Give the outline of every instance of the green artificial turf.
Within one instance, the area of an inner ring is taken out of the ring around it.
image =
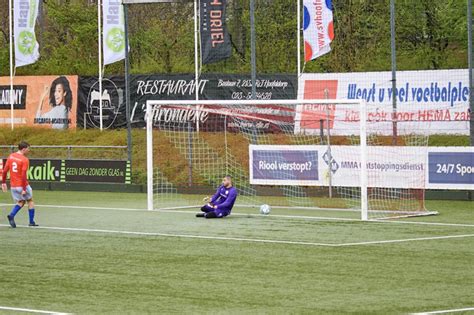
[[[209,220],[194,218],[194,208],[187,211],[150,212],[145,210],[147,196],[140,194],[73,192],[35,192],[37,219],[42,228],[7,228],[5,218],[10,206],[0,205],[0,306],[24,308],[81,314],[232,313],[260,314],[315,313],[394,314],[474,307],[474,237],[466,237],[430,240],[426,238],[474,234],[474,210],[472,202],[428,201],[428,209],[439,211],[438,216],[383,222],[367,222],[310,218],[316,216],[331,217],[327,212],[275,208],[270,216],[259,216],[256,209],[238,208],[233,216],[220,220]],[[414,239],[425,239],[406,242],[359,244],[365,242]],[[21,210],[16,223],[27,224],[26,210]],[[343,215],[337,214],[341,219],[358,218],[356,212]],[[406,222],[449,223],[454,225],[424,224],[410,224]],[[0,194],[1,204],[9,202],[8,194]]]

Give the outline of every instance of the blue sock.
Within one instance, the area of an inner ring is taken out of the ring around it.
[[[21,210],[22,207],[18,205],[15,205],[12,209],[10,215],[11,217],[15,217],[17,213]]]
[[[29,223],[32,224],[34,223],[35,209],[33,208],[34,209],[30,209],[28,210],[29,214]]]

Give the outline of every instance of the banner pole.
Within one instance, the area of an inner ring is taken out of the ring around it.
[[[102,32],[101,27],[102,29],[101,16],[101,0],[97,0],[98,10],[98,54],[99,76],[99,110],[100,128],[101,132],[103,129],[103,120],[102,87]]]
[[[472,8],[473,2],[472,0],[468,0],[467,18],[468,18],[467,24],[468,26],[468,53],[469,83],[470,91],[469,95],[470,121],[470,145],[474,147],[474,75],[473,71],[474,63],[473,40],[472,35],[473,37],[473,21]]]
[[[195,64],[195,99],[199,101],[199,88],[198,84],[199,78],[199,58],[198,49],[199,51],[198,42],[198,0],[194,0],[194,52],[195,56],[194,60]]]
[[[13,8],[12,1],[14,0],[9,0],[9,53],[10,75],[10,109],[11,113],[10,117],[11,121],[11,130],[15,129],[14,128],[14,102],[13,91],[14,93],[13,84],[13,71],[14,67],[13,62],[13,25],[12,12]]]
[[[194,0],[194,49],[195,77],[195,101],[199,100],[199,46],[198,39],[199,41],[198,31],[199,33],[198,22],[198,0]],[[200,128],[199,123],[199,119],[197,119],[196,122],[196,131],[199,132]],[[199,117],[199,112],[197,108],[196,107],[196,112]]]
[[[299,80],[301,73],[301,28],[300,30],[301,24],[301,0],[297,0],[297,78],[299,82]]]
[[[255,17],[255,0],[250,0],[250,21],[251,43],[251,71],[252,93],[252,99],[255,100],[256,98],[256,50]]]
[[[396,62],[396,43],[395,38],[396,34],[395,27],[395,0],[390,0],[390,19],[391,41],[391,53],[392,89],[392,108],[393,112],[392,117],[392,127],[393,131],[392,140],[392,145],[396,145],[397,143],[398,132],[397,127],[397,107],[396,90],[397,86],[396,71],[397,67]]]
[[[127,158],[132,166],[132,132],[131,127],[130,94],[130,62],[129,57],[128,20],[128,4],[123,4],[124,14],[124,24],[125,46],[125,102],[126,108],[127,130]]]

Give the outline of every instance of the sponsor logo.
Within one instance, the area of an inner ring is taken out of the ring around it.
[[[35,46],[36,46],[36,41],[35,34],[29,31],[25,30],[23,32],[22,30],[18,36],[18,42],[17,40],[18,50],[24,55],[29,55],[33,54]]]
[[[60,173],[58,167],[59,165],[57,161],[51,162],[53,161],[37,161],[36,165],[30,166],[27,175],[27,179],[34,181],[55,181],[59,179]],[[53,164],[57,164],[56,166]]]
[[[339,163],[336,161],[328,150],[323,155],[323,159],[326,164],[327,165],[329,166],[332,173],[335,174],[340,167]]]
[[[26,109],[27,86],[25,85],[13,85],[13,103],[14,109]],[[11,93],[10,86],[6,85],[0,85],[0,110],[4,109],[11,110],[11,98],[10,100]]]
[[[436,184],[465,184],[474,185],[474,153],[466,152],[429,152],[429,183]]]
[[[111,127],[120,113],[120,107],[123,102],[123,90],[118,88],[113,81],[106,79],[102,79],[102,118],[103,128],[107,129]],[[86,119],[96,128],[100,127],[100,102],[99,81],[93,84],[89,91],[87,100]]]
[[[106,35],[106,44],[108,48],[112,51],[116,53],[122,52],[125,46],[125,38],[124,33],[121,28],[115,27],[110,29],[108,33]]]

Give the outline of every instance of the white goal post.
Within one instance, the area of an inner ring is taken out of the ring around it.
[[[366,148],[367,144],[366,133],[366,109],[365,102],[357,100],[331,100],[309,99],[303,100],[242,100],[238,101],[226,100],[200,100],[178,101],[148,100],[146,104],[146,113],[145,117],[146,121],[147,157],[147,207],[149,211],[155,209],[154,200],[154,187],[153,138],[154,116],[154,108],[162,106],[194,107],[202,105],[203,106],[253,106],[280,105],[288,105],[292,106],[301,105],[310,105],[314,104],[323,105],[330,105],[335,104],[356,106],[359,108],[360,120],[361,122],[359,127],[360,137],[360,159],[361,165],[360,188],[361,194],[360,207],[362,220],[368,220],[367,180],[366,171],[367,157],[367,152]]]
[[[327,211],[332,211],[330,216],[347,216],[359,211],[361,220],[380,219],[435,214],[425,209],[425,173],[428,123],[410,120],[401,121],[386,108],[381,109],[379,105],[368,105],[361,100],[317,99],[299,100],[191,100],[187,101],[165,100],[146,101],[147,172],[147,206],[149,210],[164,209],[198,208],[202,202],[202,197],[213,192],[224,175],[232,176],[239,195],[236,207],[254,208],[264,204],[287,211],[315,210],[328,217]]]

